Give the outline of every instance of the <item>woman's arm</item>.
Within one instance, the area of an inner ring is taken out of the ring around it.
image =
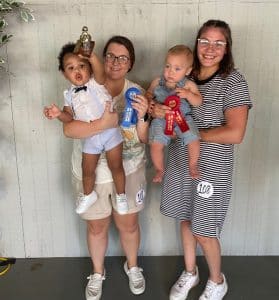
[[[149,110],[152,117],[155,118],[165,118],[166,112],[171,110],[171,108],[165,105],[158,103],[154,101],[151,104]]]
[[[116,127],[118,126],[118,114],[115,112],[111,112],[110,109],[111,104],[107,102],[105,109],[105,110],[101,118],[93,121],[89,123],[81,121],[76,120],[72,120],[72,121],[67,123],[63,123],[63,127],[64,135],[67,137],[79,139],[84,138],[86,138],[99,133],[106,129]]]
[[[225,112],[226,124],[222,126],[213,128],[205,129],[200,130],[201,140],[207,142],[211,143],[230,144],[240,144],[243,139],[245,134],[248,116],[248,106],[246,105],[228,109]]]
[[[96,81],[98,83],[102,85],[104,84],[105,80],[105,76],[104,67],[102,63],[98,57],[93,51],[92,53],[89,59],[88,59],[91,65],[93,72],[94,78]]]
[[[147,143],[148,141],[148,134],[149,124],[149,120],[144,120],[144,118],[147,112],[148,108],[148,100],[145,96],[139,95],[137,95],[135,101],[132,102],[132,107],[137,111],[138,115],[138,121],[136,126],[139,139],[142,143]]]

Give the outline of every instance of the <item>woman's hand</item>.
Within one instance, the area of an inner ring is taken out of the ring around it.
[[[137,112],[138,120],[136,128],[137,128],[137,132],[139,140],[143,143],[147,143],[148,141],[148,134],[149,122],[141,121],[145,118],[144,117],[148,110],[148,100],[145,96],[141,95],[137,95],[132,103],[131,102],[133,109],[135,109]]]
[[[165,116],[166,112],[171,110],[171,108],[165,105],[157,103],[158,102],[153,101],[150,103],[149,110],[149,111],[152,117],[155,118],[165,118]]]
[[[142,95],[137,95],[132,103],[132,107],[137,111],[139,119],[144,117],[148,110],[148,101],[146,97]]]
[[[100,119],[99,119],[101,123],[100,126],[103,130],[116,127],[118,126],[118,115],[116,111],[112,110],[111,106],[113,102],[107,101],[105,105],[105,109],[103,114]]]

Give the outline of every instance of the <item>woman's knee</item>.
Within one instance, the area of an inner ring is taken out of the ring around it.
[[[216,238],[204,236],[198,235],[194,235],[198,243],[202,246],[208,245],[214,242],[215,242]]]
[[[115,222],[117,228],[120,233],[125,233],[132,234],[139,231],[139,227],[138,220],[137,218],[130,218],[128,219],[130,220],[121,222],[122,221]]]
[[[109,224],[109,220],[106,221],[102,220],[94,220],[92,221],[87,221],[87,231],[89,235],[98,236],[104,236],[108,234]]]
[[[184,229],[190,229],[191,223],[190,221],[181,221],[180,224],[181,228]]]

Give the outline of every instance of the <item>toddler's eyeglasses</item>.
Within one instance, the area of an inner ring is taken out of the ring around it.
[[[106,53],[104,57],[107,62],[114,63],[115,61],[116,60],[119,64],[124,65],[128,63],[129,59],[130,58],[125,55],[116,56],[112,53]]]
[[[196,39],[198,40],[198,44],[202,47],[204,48],[208,48],[210,45],[215,49],[223,49],[226,45],[227,43],[223,41],[218,40],[216,41],[209,41],[208,39],[202,38],[198,38],[200,39]]]

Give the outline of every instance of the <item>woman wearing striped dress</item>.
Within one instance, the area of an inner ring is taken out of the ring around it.
[[[233,155],[234,144],[240,144],[244,136],[248,115],[248,111],[251,105],[247,84],[243,76],[235,69],[231,50],[232,42],[230,28],[225,22],[218,20],[209,20],[199,29],[194,50],[194,64],[191,78],[196,82],[203,97],[203,105],[193,108],[193,117],[200,131],[201,143],[200,169],[201,175],[199,179],[193,179],[189,176],[187,150],[177,138],[169,147],[168,160],[163,183],[161,206],[161,211],[164,215],[180,220],[181,235],[184,252],[185,269],[171,289],[170,294],[170,300],[185,300],[191,288],[199,283],[199,273],[196,264],[196,247],[198,243],[201,247],[209,268],[209,277],[204,291],[198,300],[222,300],[227,291],[228,286],[224,275],[221,271],[221,252],[219,238],[227,211],[232,191]],[[154,115],[162,115],[167,108],[163,106],[156,105],[154,109]]]

